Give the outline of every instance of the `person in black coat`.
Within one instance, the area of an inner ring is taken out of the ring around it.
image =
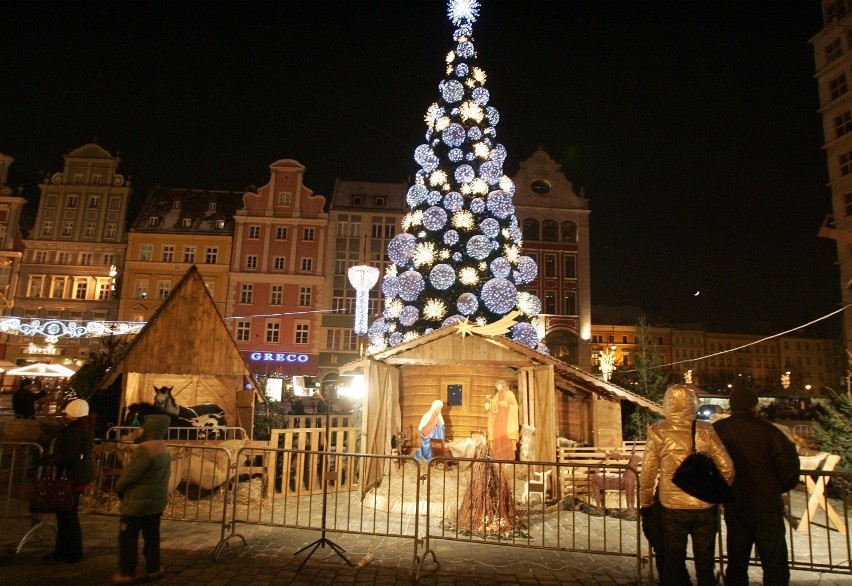
[[[24,379],[19,389],[14,393],[12,398],[13,410],[16,417],[26,419],[33,419],[35,415],[35,403],[46,395],[46,391],[36,391],[33,383],[31,379]]]
[[[45,557],[45,561],[56,561],[68,563],[77,563],[81,561],[83,553],[82,540],[82,532],[79,520],[78,511],[80,494],[92,485],[95,478],[93,454],[94,430],[94,416],[89,416],[89,406],[85,400],[77,399],[66,405],[65,414],[68,422],[55,441],[52,454],[48,455],[47,459],[56,469],[56,473],[60,475],[65,474],[72,483],[74,492],[73,507],[68,511],[56,513],[57,521],[57,532],[54,551]]]
[[[732,487],[735,493],[735,501],[725,505],[724,511],[727,533],[727,547],[728,563],[725,574],[725,586],[744,586],[748,584],[748,571],[752,548],[756,546],[763,570],[763,584],[775,586],[788,586],[790,578],[785,526],[783,494],[795,488],[799,481],[800,463],[796,447],[778,427],[757,416],[757,397],[747,389],[734,387],[729,396],[731,415],[714,423],[716,431],[734,462],[736,476]]]

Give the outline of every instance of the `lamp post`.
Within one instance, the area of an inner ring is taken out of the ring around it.
[[[356,291],[356,300],[354,326],[354,332],[359,338],[359,356],[363,356],[363,343],[362,338],[367,332],[369,291],[377,283],[379,276],[379,270],[375,267],[364,264],[350,267],[347,272],[349,281]]]

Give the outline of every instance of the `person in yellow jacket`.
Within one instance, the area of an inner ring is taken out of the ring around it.
[[[663,406],[666,419],[649,427],[640,480],[640,507],[652,507],[655,489],[658,485],[660,503],[662,507],[662,551],[664,571],[661,582],[667,586],[691,585],[685,562],[688,536],[692,538],[694,563],[698,586],[715,586],[714,562],[716,537],[718,529],[718,506],[701,500],[686,493],[673,483],[672,478],[678,467],[691,452],[693,443],[692,424],[697,416],[699,401],[695,390],[688,385],[677,384],[669,387],[664,395]],[[722,442],[709,422],[698,421],[695,430],[695,449],[710,456],[729,485],[734,481],[734,465]]]

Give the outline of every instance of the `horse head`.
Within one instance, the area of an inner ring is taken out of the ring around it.
[[[179,407],[172,395],[173,387],[168,387],[164,386],[160,387],[154,386],[155,395],[154,404],[167,414],[172,415],[178,415],[179,411]]]

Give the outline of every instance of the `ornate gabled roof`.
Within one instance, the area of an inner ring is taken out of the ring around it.
[[[71,158],[90,159],[112,159],[116,158],[110,153],[95,143],[89,143],[71,151],[63,157],[67,159]]]

